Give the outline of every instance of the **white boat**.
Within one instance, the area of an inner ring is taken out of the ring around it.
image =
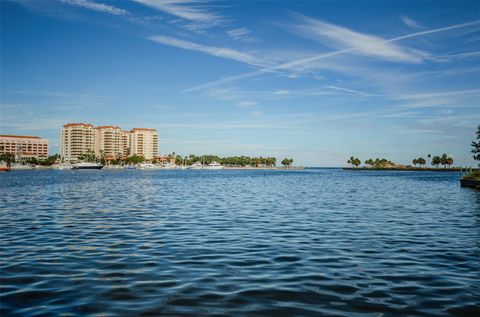
[[[215,161],[212,162],[205,167],[205,169],[213,169],[215,170],[224,169],[224,166],[219,163]]]
[[[201,169],[205,167],[201,164],[203,163],[197,162],[193,163],[189,168],[190,169]]]
[[[61,170],[72,169],[73,166],[71,165],[66,164],[62,163],[58,164],[56,164],[52,165],[53,169]]]
[[[141,163],[138,165],[139,169],[153,169],[157,168],[157,166],[151,163]]]
[[[73,165],[72,169],[74,170],[81,169],[101,169],[105,166],[100,164],[91,162],[81,162]]]
[[[14,170],[30,170],[34,168],[32,166],[28,164],[15,163],[11,165],[11,169]]]

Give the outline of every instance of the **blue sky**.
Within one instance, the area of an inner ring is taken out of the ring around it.
[[[57,153],[61,125],[68,122],[87,122],[96,125],[118,125],[126,129],[137,127],[153,127],[159,129],[161,153],[208,153],[222,155],[261,155],[294,158],[297,164],[313,166],[342,166],[351,154],[363,159],[381,157],[405,164],[418,156],[449,154],[461,165],[474,165],[469,151],[476,125],[480,124],[480,1],[460,1],[271,1],[141,0],[127,1],[71,0],[1,1],[1,84],[0,133],[36,135],[49,139],[51,153]]]

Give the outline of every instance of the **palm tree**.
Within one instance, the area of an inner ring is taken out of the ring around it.
[[[446,161],[446,162],[449,166],[450,168],[452,164],[453,166],[454,161],[453,158],[449,157],[448,157]]]
[[[293,162],[293,159],[284,158],[281,163],[283,165],[286,167],[290,166]]]
[[[417,159],[417,163],[421,165],[425,165],[426,164],[426,160],[425,159],[420,157],[420,158]]]
[[[440,159],[441,160],[440,162],[444,167],[445,169],[447,164],[448,158],[447,154],[444,153]]]
[[[430,162],[431,154],[428,154],[427,156],[428,160],[428,164],[430,164]]]
[[[347,162],[347,164],[352,164],[353,166],[353,157],[351,157]]]
[[[361,163],[361,160],[359,158],[355,158],[353,162],[353,164],[356,166],[354,167],[358,167]]]
[[[15,162],[15,155],[10,153],[0,154],[0,161],[4,161],[7,165],[8,169],[9,168],[11,167],[11,163]]]
[[[416,164],[418,163],[418,160],[417,159],[413,159],[412,162],[416,168]]]

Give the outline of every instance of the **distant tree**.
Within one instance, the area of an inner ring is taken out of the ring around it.
[[[450,167],[452,166],[454,162],[453,158],[449,157],[448,157],[446,161],[446,164],[450,165],[448,166]]]
[[[33,165],[38,165],[39,163],[38,159],[35,157],[30,157],[32,158],[27,158],[25,161],[25,163]]]
[[[361,164],[361,160],[359,158],[355,158],[353,161],[353,165],[356,167],[357,167]]]
[[[429,162],[427,163],[430,164],[430,162],[431,154],[428,154],[427,157]]]
[[[371,165],[369,166],[373,167],[375,163],[373,160],[373,159],[369,159],[365,161],[366,166],[367,165]]]
[[[425,165],[427,163],[425,159],[420,157],[420,158],[417,159],[417,163],[422,166],[423,165]]]
[[[418,163],[418,159],[413,159],[412,162],[414,164],[415,168]]]
[[[352,155],[349,160],[348,159],[347,163],[352,165],[353,168],[354,164],[355,159]]]
[[[6,163],[7,165],[7,167],[11,167],[11,163],[15,162],[15,155],[10,153],[0,154],[0,161],[2,161]]]
[[[87,152],[82,154],[77,157],[80,161],[89,162],[94,162],[96,159],[94,152],[92,150],[88,150]]]
[[[356,167],[360,165],[361,164],[361,160],[358,158],[354,158],[356,157],[351,156],[349,160],[348,159],[347,163],[352,165],[352,167]]]
[[[180,155],[176,155],[175,158],[175,164],[178,165],[183,165],[184,161],[184,158]]]
[[[136,164],[141,163],[145,161],[145,158],[142,156],[141,156],[134,155],[129,157],[124,161],[128,164]]]
[[[431,161],[431,165],[434,166],[438,167],[441,163],[442,161],[440,157],[438,156],[434,156]]]
[[[293,159],[290,159],[286,158],[282,160],[281,164],[287,167],[288,167],[293,163]]]
[[[471,152],[473,155],[474,160],[479,161],[480,161],[480,124],[477,128],[476,134],[476,138],[477,142],[473,141],[472,142],[471,144],[472,148]],[[480,167],[480,162],[479,165]]]
[[[441,157],[440,160],[440,165],[441,163],[444,167],[445,169],[448,161],[448,157],[447,154],[444,153]]]

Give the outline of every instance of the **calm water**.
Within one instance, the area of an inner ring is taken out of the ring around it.
[[[367,172],[318,169],[302,171],[21,171],[0,174],[1,209],[0,220],[1,316],[360,316],[475,316],[480,310],[480,192],[459,187],[458,173],[418,172]]]

